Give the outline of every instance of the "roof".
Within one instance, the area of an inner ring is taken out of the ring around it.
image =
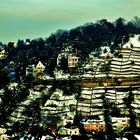
[[[71,52],[68,56],[68,57],[77,58],[78,58],[76,54],[72,53]]]
[[[6,53],[5,49],[4,49],[0,52],[2,53]]]
[[[25,44],[26,45],[30,45],[30,42],[27,41]]]
[[[106,123],[102,120],[83,120],[79,122],[82,124],[104,124]]]
[[[40,68],[45,69],[45,67],[42,63],[40,60],[36,66],[36,68]]]

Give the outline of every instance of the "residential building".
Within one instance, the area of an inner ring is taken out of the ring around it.
[[[129,126],[129,121],[130,119],[126,117],[112,117],[112,124],[114,131],[121,132],[122,131]]]
[[[82,128],[87,132],[94,132],[92,131],[99,132],[106,132],[106,125],[104,121],[100,120],[82,120],[80,123]]]
[[[72,51],[72,46],[67,46],[64,50],[60,51],[62,52],[58,54],[57,61],[57,66],[60,66],[60,64],[63,58],[66,58],[67,60],[69,53],[73,52]]]
[[[68,68],[72,68],[76,67],[77,62],[78,64],[78,59],[79,59],[76,54],[77,54],[77,50],[75,50],[71,47],[73,46],[68,46],[58,54],[57,61],[57,66],[59,67],[63,59],[66,59],[68,62]]]
[[[34,67],[36,66],[33,65],[28,65],[26,68],[26,76],[28,76],[31,75],[29,76],[33,75],[34,71]]]
[[[75,68],[77,64],[79,59],[76,55],[71,53],[71,54],[68,55],[68,67],[71,68]]]
[[[4,128],[0,128],[0,135],[5,134],[7,130]]]
[[[4,134],[0,136],[0,140],[10,140],[11,138],[11,136],[6,135],[8,134]]]
[[[110,47],[108,46],[102,46],[104,47],[100,47],[99,53],[99,57],[103,59],[107,59],[106,58],[110,57]]]
[[[112,117],[112,123],[121,123],[126,124],[124,123],[129,123],[129,118],[127,117]]]
[[[45,69],[45,66],[41,63],[43,62],[39,61],[35,68],[35,71],[38,73],[43,73]]]
[[[57,66],[60,66],[61,60],[63,56],[63,54],[61,52],[59,55],[58,53],[57,62]]]
[[[30,44],[30,40],[27,39],[25,43],[25,46],[29,46]]]
[[[0,53],[0,60],[4,59],[8,56],[8,52],[7,52],[4,50],[3,49]]]
[[[79,129],[79,128],[73,126],[69,128],[67,128],[63,127],[59,129],[58,134],[61,135],[79,135],[80,134]]]
[[[17,48],[18,46],[16,42],[13,43],[13,48]]]
[[[73,124],[74,122],[74,118],[67,116],[65,118],[64,116],[63,122],[63,126],[67,125],[68,124]]]
[[[36,66],[33,71],[34,71],[34,75],[33,73],[34,76],[39,78],[39,77],[42,78],[44,70],[45,70],[45,67],[41,61],[40,60]],[[41,76],[42,77],[40,77],[40,76]]]
[[[11,61],[7,67],[6,70],[7,74],[7,78],[8,77],[10,81],[15,82],[17,79],[17,75],[15,66],[15,62],[13,61]]]

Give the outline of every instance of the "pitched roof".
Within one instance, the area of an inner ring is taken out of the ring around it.
[[[40,68],[45,69],[45,67],[42,63],[40,60],[36,66],[36,68]]]

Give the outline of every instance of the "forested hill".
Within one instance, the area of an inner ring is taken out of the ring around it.
[[[37,64],[38,61],[42,61],[45,66],[47,67],[46,72],[51,75],[53,71],[56,66],[56,61],[57,57],[61,50],[68,46],[72,46],[72,47],[77,49],[79,53],[80,60],[84,60],[89,53],[94,50],[101,46],[106,45],[110,46],[112,51],[115,50],[113,49],[119,45],[117,44],[121,44],[127,42],[130,34],[140,34],[140,18],[136,17],[132,20],[126,22],[124,18],[119,18],[114,22],[110,22],[105,19],[100,20],[94,23],[88,23],[82,26],[77,27],[68,31],[64,30],[59,30],[55,32],[57,33],[52,33],[47,39],[40,38],[32,40],[28,39],[24,40],[18,40],[18,42],[14,43],[15,42],[10,42],[6,45],[5,45],[1,43],[1,47],[0,48],[2,51],[5,47],[5,49],[8,53],[8,57],[6,59],[2,60],[1,61],[0,66],[1,64],[1,71],[0,77],[2,77],[5,73],[4,68],[12,61],[14,61],[16,68],[15,68],[17,72],[17,77],[24,75],[26,66],[30,64]]]

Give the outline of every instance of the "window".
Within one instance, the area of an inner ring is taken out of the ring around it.
[[[90,127],[90,125],[85,125],[86,128]]]
[[[96,131],[99,132],[99,129],[97,127]]]

